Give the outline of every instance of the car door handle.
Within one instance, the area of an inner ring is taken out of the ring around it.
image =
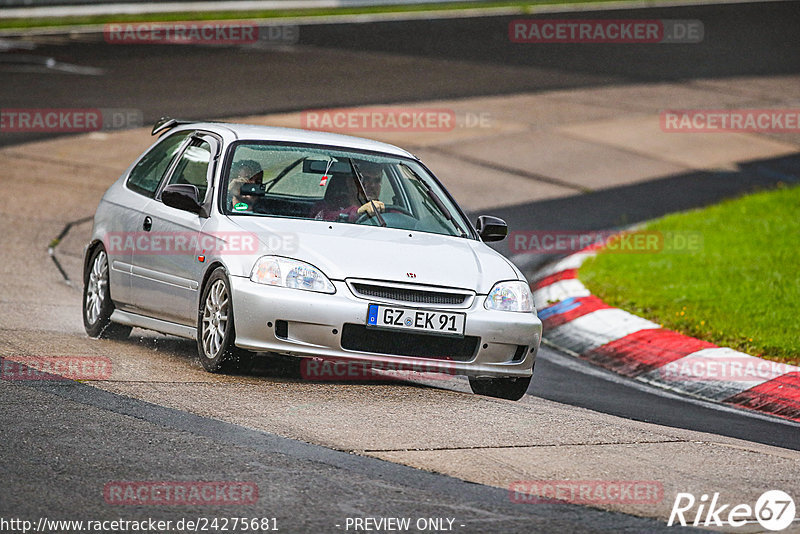
[[[152,221],[151,217],[147,216],[146,216],[143,223],[143,230],[146,231],[150,231],[152,227]]]

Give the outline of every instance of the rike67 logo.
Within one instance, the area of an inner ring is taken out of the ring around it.
[[[725,526],[738,527],[757,523],[763,528],[769,531],[780,531],[789,527],[795,520],[796,509],[794,501],[790,495],[780,490],[769,490],[760,495],[753,506],[746,503],[735,504],[726,503],[720,499],[720,494],[715,492],[710,499],[708,494],[703,494],[698,501],[692,493],[677,493],[667,525],[711,527],[721,527]]]

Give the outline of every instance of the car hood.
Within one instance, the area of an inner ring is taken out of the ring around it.
[[[406,230],[359,225],[306,220],[251,217],[230,217],[231,221],[245,231],[255,233],[269,253],[289,257],[310,263],[320,269],[332,280],[355,278],[382,280],[469,289],[485,295],[498,280],[519,279],[518,273],[501,255],[481,242],[475,240]]]

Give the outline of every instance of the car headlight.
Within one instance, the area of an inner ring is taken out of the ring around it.
[[[251,272],[250,280],[257,283],[326,293],[335,293],[335,289],[332,283],[322,271],[307,263],[295,260],[274,256],[264,256],[257,260]]]
[[[533,296],[527,283],[522,281],[505,281],[503,282],[498,282],[487,295],[484,306],[487,310],[509,311],[518,312],[535,312],[535,307],[533,301]]]

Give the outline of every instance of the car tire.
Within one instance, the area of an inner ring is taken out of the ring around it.
[[[133,327],[112,322],[110,317],[114,310],[114,305],[110,295],[108,255],[102,245],[95,248],[91,256],[84,274],[84,284],[82,300],[82,314],[85,331],[91,338],[124,339],[128,337]]]
[[[469,377],[469,382],[473,393],[480,395],[516,401],[521,399],[525,394],[530,384],[532,377],[524,377],[485,378]]]
[[[234,312],[231,294],[231,287],[223,268],[219,267],[211,275],[205,285],[202,293],[198,312],[197,329],[197,337],[198,353],[202,364],[205,370],[212,373],[231,372],[249,373],[253,366],[253,353],[235,346]]]

